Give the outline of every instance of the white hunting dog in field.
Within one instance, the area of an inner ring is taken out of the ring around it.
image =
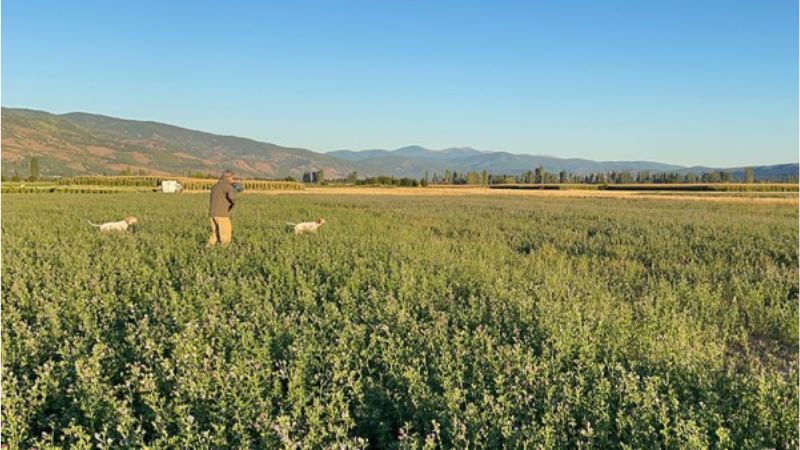
[[[316,233],[319,228],[325,223],[325,218],[319,218],[315,221],[311,222],[305,222],[297,223],[287,222],[286,224],[291,227],[293,227],[294,232],[297,236],[306,233]]]
[[[137,223],[137,219],[132,216],[128,216],[124,220],[115,222],[108,222],[100,224],[95,224],[90,221],[89,220],[89,224],[95,227],[99,228],[99,231],[104,232],[113,232],[118,231],[122,232],[127,231],[130,225]]]

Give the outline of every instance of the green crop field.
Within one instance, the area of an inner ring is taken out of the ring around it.
[[[4,194],[2,205],[2,442],[12,448],[637,448],[798,448],[798,205],[638,199],[483,196],[240,195],[234,218],[234,242],[229,248],[204,248],[208,236],[207,195],[100,194]],[[85,222],[119,220],[130,214],[140,219],[134,233],[102,236]],[[296,236],[286,231],[284,223],[326,217],[320,235]]]

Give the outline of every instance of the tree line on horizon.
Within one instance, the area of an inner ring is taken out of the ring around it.
[[[303,182],[323,184],[327,183],[367,185],[427,186],[432,185],[490,185],[513,184],[678,184],[707,183],[724,183],[741,182],[749,184],[758,182],[752,167],[744,168],[743,180],[737,180],[732,172],[723,170],[711,171],[698,175],[693,173],[681,174],[677,172],[623,171],[602,172],[579,175],[563,170],[557,173],[546,171],[542,165],[532,170],[528,170],[519,175],[495,174],[486,172],[445,170],[443,174],[426,172],[420,179],[405,177],[382,176],[359,178],[357,172],[352,172],[345,177],[326,181],[323,171],[308,173],[303,177]],[[798,182],[796,176],[785,181]]]
[[[730,171],[721,170],[711,171],[698,175],[693,173],[681,174],[677,172],[623,171],[600,172],[580,175],[563,170],[557,173],[547,171],[541,165],[533,170],[528,170],[518,175],[494,174],[486,172],[445,170],[443,174],[426,172],[422,178],[385,176],[374,176],[359,178],[357,171],[352,171],[345,178],[327,179],[323,169],[305,172],[301,179],[303,183],[319,184],[390,185],[412,187],[434,185],[488,185],[511,184],[665,184],[720,183],[742,182],[747,184],[758,182],[752,167],[744,168],[743,180],[737,180]],[[10,178],[2,177],[2,181],[36,181],[41,179],[38,158],[32,157],[29,164],[29,177],[22,178],[16,170]],[[148,175],[140,168],[137,173],[128,168],[119,172],[119,176]],[[213,174],[198,173],[187,174],[192,178],[216,178]],[[793,176],[783,181],[794,183],[798,181],[798,176]],[[286,181],[299,181],[291,176],[280,179]]]

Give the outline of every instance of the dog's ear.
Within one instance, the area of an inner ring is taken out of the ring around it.
[[[317,218],[315,222],[318,224],[321,224],[323,220],[322,218]]]

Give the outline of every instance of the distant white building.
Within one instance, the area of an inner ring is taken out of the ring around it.
[[[183,186],[179,182],[175,180],[164,180],[161,184],[161,188],[162,192],[167,193],[179,193],[183,190]]]

